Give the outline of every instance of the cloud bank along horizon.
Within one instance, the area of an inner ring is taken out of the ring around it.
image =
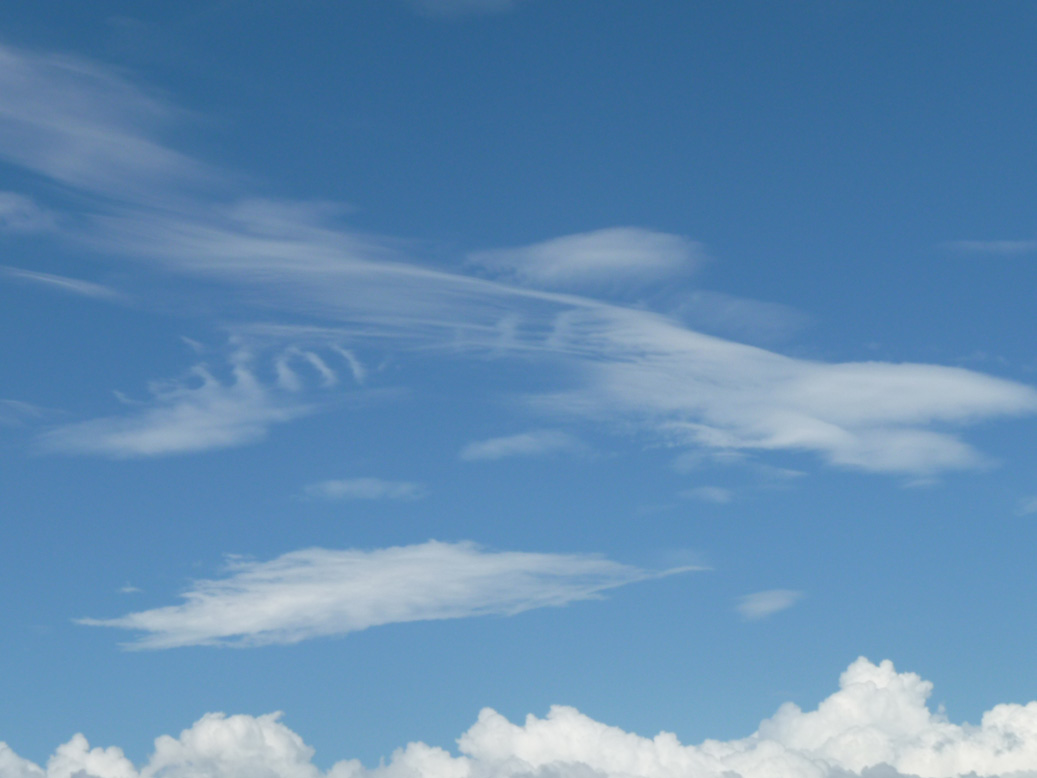
[[[58,747],[44,768],[20,757],[9,745],[0,742],[0,778],[449,778],[631,778],[952,778],[969,775],[991,778],[1032,778],[1037,772],[1037,702],[999,704],[983,714],[979,724],[957,724],[927,706],[933,685],[913,672],[897,672],[890,660],[875,664],[861,656],[840,676],[838,690],[810,711],[786,702],[749,737],[727,741],[707,740],[698,745],[685,745],[667,731],[649,738],[598,722],[570,707],[554,706],[543,719],[530,714],[520,725],[485,707],[474,725],[458,738],[456,752],[419,742],[404,745],[378,766],[370,768],[353,759],[338,760],[326,772],[315,766],[313,749],[283,722],[281,712],[258,716],[208,713],[177,737],[159,736],[149,761],[137,769],[118,747],[92,747],[82,733]]]

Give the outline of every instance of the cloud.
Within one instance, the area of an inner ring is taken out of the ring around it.
[[[214,181],[215,175],[204,165],[167,147],[154,137],[158,130],[182,113],[172,110],[164,101],[148,95],[119,75],[79,58],[38,54],[0,44],[0,157],[70,186],[104,196],[154,203],[169,200],[170,186]]]
[[[1027,254],[1037,252],[1037,240],[992,240],[986,241],[970,240],[947,242],[946,247],[952,250],[964,253],[973,253],[997,255],[1012,255]]]
[[[342,635],[385,624],[489,615],[513,615],[527,610],[597,598],[605,590],[648,579],[693,570],[688,566],[662,571],[647,571],[591,555],[487,551],[470,542],[446,543],[431,541],[423,544],[366,551],[313,548],[292,552],[266,562],[230,560],[226,578],[199,581],[184,595],[185,603],[131,614],[115,619],[83,619],[78,623],[119,628],[143,633],[130,647],[156,649],[195,645],[249,646],[294,643],[319,636]]]
[[[418,483],[402,481],[389,481],[377,478],[364,477],[360,478],[329,480],[308,485],[304,489],[304,494],[309,497],[320,498],[328,500],[395,500],[410,501],[419,499],[425,496],[426,490],[424,486]]]
[[[680,496],[687,498],[718,504],[726,504],[732,501],[734,495],[731,490],[724,488],[712,486],[703,486],[680,491]]]
[[[0,425],[19,426],[29,421],[42,419],[51,412],[41,407],[26,402],[8,399],[0,399]]]
[[[636,287],[670,276],[688,273],[705,259],[705,251],[701,245],[684,237],[635,227],[616,227],[586,233],[564,236],[526,247],[477,252],[469,255],[470,262],[499,276],[504,280],[524,285],[558,289],[603,289],[615,291]]]
[[[0,231],[5,231],[19,233],[28,233],[46,231],[51,229],[55,226],[53,214],[40,207],[32,198],[18,193],[7,191],[0,191]]]
[[[10,747],[0,742],[0,778],[244,778],[525,778],[910,778],[958,778],[969,775],[993,778],[1034,778],[1037,774],[1037,704],[1001,704],[984,713],[978,725],[956,724],[927,706],[933,685],[913,673],[897,673],[890,661],[873,664],[860,657],[842,674],[837,691],[808,712],[788,702],[748,737],[727,741],[707,740],[698,745],[685,745],[667,731],[649,738],[598,722],[570,707],[554,706],[543,719],[530,715],[519,725],[488,708],[481,711],[475,724],[457,740],[457,754],[419,742],[397,749],[388,761],[369,769],[353,758],[337,762],[325,773],[313,765],[314,750],[282,722],[280,713],[257,716],[208,713],[177,737],[159,736],[150,759],[138,772],[119,748],[92,748],[81,733],[59,748],[44,769],[18,756]]]
[[[811,361],[704,334],[675,317],[590,297],[590,292],[622,291],[690,269],[704,255],[700,245],[684,237],[629,226],[559,237],[531,246],[476,253],[471,260],[497,280],[425,267],[414,258],[412,244],[349,229],[335,221],[341,214],[326,204],[243,198],[224,202],[216,188],[185,196],[184,180],[200,181],[211,171],[165,146],[156,138],[178,113],[117,75],[83,62],[1,48],[0,53],[0,155],[105,203],[79,220],[88,226],[70,236],[91,248],[193,278],[222,283],[259,309],[283,311],[338,332],[348,345],[373,343],[423,359],[454,359],[491,354],[564,370],[572,388],[529,398],[531,406],[550,413],[602,422],[672,446],[727,455],[776,451],[812,453],[835,467],[920,477],[990,465],[990,460],[961,439],[960,428],[988,420],[1037,413],[1037,392],[1032,387],[960,368],[908,363]],[[158,392],[150,410],[55,431],[48,440],[55,449],[124,455],[196,450],[260,439],[270,425],[302,415],[310,408],[291,396],[301,360],[286,357],[275,386],[242,380]],[[707,298],[696,305],[704,318],[746,318],[729,299]],[[762,313],[762,322],[782,319],[781,310]],[[357,382],[366,375],[362,364],[349,366]],[[227,425],[220,424],[215,408],[225,409]],[[190,435],[176,435],[181,422]]]
[[[1018,503],[1015,512],[1017,516],[1025,516],[1037,514],[1037,496],[1031,496],[1021,499]]]
[[[759,620],[791,607],[803,597],[802,592],[791,590],[782,590],[778,589],[758,592],[740,597],[737,606],[737,610],[745,620]]]
[[[534,431],[469,443],[461,451],[459,455],[463,461],[489,461],[518,456],[526,457],[548,455],[562,453],[577,453],[585,450],[585,445],[567,433],[557,430],[536,430]]]
[[[107,287],[95,283],[53,274],[32,271],[0,265],[0,275],[20,281],[39,284],[58,291],[100,300],[116,301],[122,299],[122,295],[118,292]]]
[[[37,441],[42,451],[53,453],[102,455],[117,458],[147,457],[194,452],[243,445],[262,439],[271,427],[317,411],[329,401],[326,391],[316,401],[308,386],[316,376],[324,389],[337,384],[337,373],[315,353],[298,349],[282,350],[271,359],[276,376],[275,382],[265,381],[259,377],[256,352],[239,342],[230,358],[230,376],[223,379],[217,377],[204,362],[194,366],[184,379],[151,383],[151,401],[133,404],[125,415],[98,418],[59,426],[42,434]],[[312,369],[309,375],[301,376],[293,370],[293,359]]]

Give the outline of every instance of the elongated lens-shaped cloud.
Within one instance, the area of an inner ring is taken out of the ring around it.
[[[591,555],[487,551],[470,542],[450,543],[431,541],[424,544],[366,551],[313,548],[292,552],[267,562],[231,561],[226,578],[198,581],[184,596],[186,603],[126,615],[115,619],[82,619],[81,624],[122,628],[143,634],[132,646],[139,648],[168,648],[191,645],[255,645],[298,642],[308,638],[349,633],[388,623],[457,618],[492,614],[509,615],[539,607],[556,606],[598,597],[602,591],[642,580],[695,569],[687,566],[654,573]]]
[[[151,760],[138,772],[119,748],[92,748],[81,733],[59,748],[43,770],[0,743],[0,778],[65,778],[76,775],[105,778],[450,778],[774,778],[954,778],[969,776],[993,778],[1033,778],[1037,773],[1037,703],[997,705],[984,714],[978,725],[956,725],[926,706],[933,685],[912,673],[897,673],[889,660],[876,665],[861,657],[841,677],[839,690],[808,712],[787,702],[751,736],[729,741],[708,740],[699,745],[684,745],[666,731],[651,739],[595,721],[571,707],[553,707],[544,719],[530,715],[519,725],[488,708],[479,713],[478,721],[457,740],[459,755],[418,742],[397,750],[387,764],[367,770],[358,760],[341,760],[325,773],[313,764],[314,751],[275,714],[260,716],[207,714],[177,737],[159,736]]]

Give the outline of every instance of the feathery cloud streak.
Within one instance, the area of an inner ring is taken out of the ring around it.
[[[296,642],[321,636],[340,635],[390,623],[459,618],[494,614],[511,615],[535,608],[557,606],[597,597],[605,590],[635,582],[696,569],[687,567],[651,572],[591,555],[485,551],[471,542],[449,543],[430,541],[423,544],[366,551],[313,548],[289,553],[267,562],[230,561],[228,578],[195,582],[193,589],[184,594],[185,604],[140,612],[113,619],[82,619],[81,624],[122,628],[144,634],[131,647],[156,649],[195,645],[249,646]]]
[[[811,451],[833,465],[870,471],[922,475],[983,465],[987,460],[958,437],[953,427],[1001,417],[1037,413],[1037,394],[1032,387],[958,368],[880,362],[833,364],[799,359],[697,332],[671,317],[590,297],[535,287],[631,276],[641,266],[648,277],[693,263],[699,248],[686,238],[635,228],[620,228],[561,238],[531,247],[477,254],[524,286],[425,267],[414,262],[404,242],[353,232],[330,221],[328,205],[245,199],[232,203],[172,196],[178,176],[204,176],[206,168],[155,141],[152,126],[173,113],[118,77],[92,65],[0,49],[0,90],[0,155],[93,195],[120,196],[124,201],[87,215],[89,227],[75,236],[97,248],[193,277],[217,281],[260,304],[342,327],[354,340],[373,339],[395,349],[418,348],[425,355],[508,354],[564,363],[577,378],[576,387],[536,399],[542,409],[606,421],[623,421],[677,445],[731,451]],[[55,449],[87,451],[86,433],[99,432],[102,440],[130,439],[129,447],[158,453],[189,450],[259,439],[268,426],[293,415],[247,385],[234,385],[160,398],[149,427],[179,420],[168,410],[239,404],[244,423],[193,438],[211,443],[160,445],[139,441],[119,418],[85,422],[70,439],[56,433],[44,442]],[[39,122],[41,145],[29,142]],[[42,118],[32,108],[46,97]]]
[[[368,769],[356,760],[342,760],[323,773],[311,762],[315,751],[273,714],[258,717],[209,713],[177,737],[158,737],[151,760],[138,771],[118,747],[92,749],[81,733],[59,748],[44,769],[18,756],[10,747],[0,742],[0,778],[68,778],[74,774],[96,778],[227,778],[258,775],[267,778],[540,778],[679,778],[686,775],[696,778],[873,778],[956,778],[964,775],[1027,778],[1037,775],[1037,704],[1001,704],[984,713],[979,725],[955,724],[926,706],[933,685],[913,673],[897,673],[889,660],[876,665],[861,657],[842,674],[839,690],[808,712],[787,702],[750,737],[728,741],[707,740],[699,745],[682,745],[673,734],[663,732],[650,739],[595,721],[571,707],[554,706],[544,719],[530,715],[518,725],[486,707],[474,725],[457,740],[459,755],[418,742],[397,750],[387,763]]]

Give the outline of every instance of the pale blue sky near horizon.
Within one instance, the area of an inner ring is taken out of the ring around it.
[[[642,736],[673,730],[686,743],[746,736],[785,701],[813,707],[860,654],[932,678],[951,719],[972,721],[997,702],[1036,700],[1033,546],[1037,535],[1037,359],[1033,336],[1037,264],[1033,4],[515,0],[514,4],[354,0],[350,2],[47,2],[0,7],[0,267],[0,740],[38,764],[77,731],[142,763],[158,734],[181,732],[208,711],[258,715],[280,710],[325,766],[349,756],[371,764],[411,740],[449,747],[487,705],[516,721],[559,703]]]

